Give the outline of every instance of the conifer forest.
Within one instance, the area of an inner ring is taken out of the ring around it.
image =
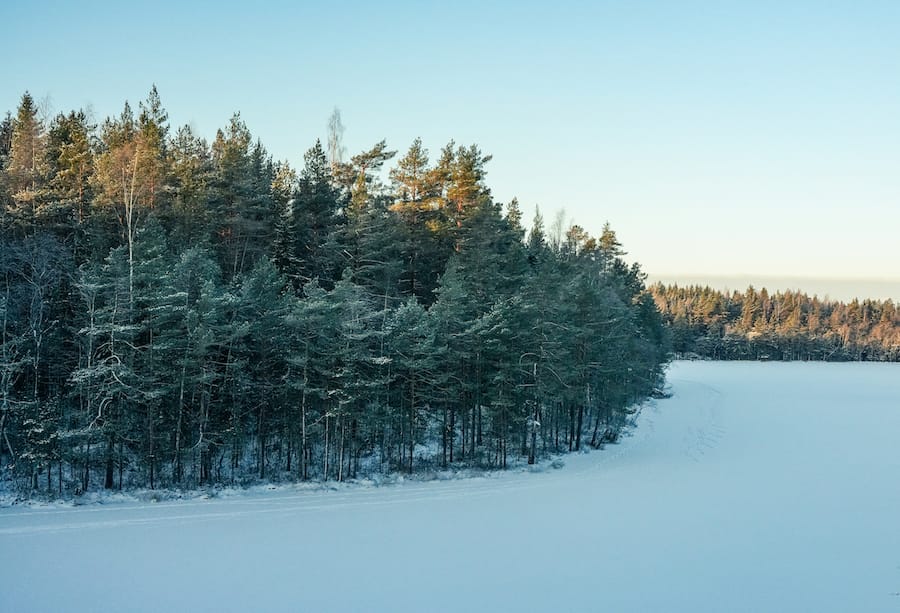
[[[345,155],[339,114],[333,115],[324,142],[306,143],[302,169],[273,159],[236,113],[209,143],[189,127],[172,128],[155,86],[136,109],[126,103],[120,115],[96,122],[82,110],[45,117],[28,93],[0,125],[0,478],[31,494],[71,495],[104,488],[188,488],[287,480],[345,480],[373,474],[465,467],[500,468],[615,440],[637,402],[660,391],[669,337],[639,265],[627,265],[614,231],[607,225],[596,238],[580,227],[534,217],[526,231],[518,202],[495,203],[486,180],[489,157],[475,145],[448,144],[432,153],[419,139],[398,154],[383,141],[356,155]]]
[[[652,284],[650,289],[667,324],[675,354],[684,357],[694,356],[722,360],[749,359],[842,361],[900,361],[900,314],[892,300],[854,300],[848,303],[813,297],[798,291],[768,292],[765,288],[726,292],[698,286],[679,287]]]

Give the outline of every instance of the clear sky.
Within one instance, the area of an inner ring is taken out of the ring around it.
[[[476,143],[495,158],[488,164],[488,181],[498,201],[517,196],[529,215],[537,203],[549,221],[558,208],[596,235],[608,219],[631,255],[653,276],[744,276],[900,280],[900,1],[612,2],[354,2],[52,2],[33,0],[5,4],[0,52],[0,110],[14,111],[26,88],[38,99],[48,97],[55,112],[90,106],[97,120],[119,112],[126,98],[136,107],[155,82],[174,127],[188,122],[209,140],[236,110],[274,156],[300,166],[303,151],[323,134],[333,106],[341,108],[348,151],[355,154],[383,138],[402,152],[419,135],[435,157],[445,142]]]

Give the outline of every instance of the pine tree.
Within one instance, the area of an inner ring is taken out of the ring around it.
[[[433,293],[439,278],[445,267],[450,251],[444,216],[443,175],[449,173],[449,169],[429,167],[428,154],[418,137],[413,143],[407,153],[390,173],[394,192],[394,201],[391,210],[397,214],[402,223],[401,252],[404,268],[401,280],[403,292],[407,296],[414,296],[426,306],[434,301]]]
[[[485,410],[494,401],[492,380],[499,365],[493,362],[489,345],[498,343],[497,336],[504,328],[504,323],[495,319],[506,313],[501,306],[520,291],[527,268],[526,254],[519,234],[501,215],[501,207],[492,203],[485,197],[470,213],[458,233],[458,250],[450,260],[438,291],[438,298],[433,310],[442,328],[442,336],[455,339],[449,346],[450,355],[457,354],[459,366],[457,377],[461,383],[458,397],[463,398],[461,433],[463,437],[460,453],[473,457],[483,441]],[[500,413],[505,425],[497,433],[502,434],[499,444],[505,446],[507,438],[506,427],[512,424],[507,410]],[[514,400],[508,388],[503,404]],[[456,414],[451,414],[451,421],[455,421]],[[508,378],[507,387],[512,384]]]
[[[337,316],[337,326],[332,335],[332,347],[329,352],[334,357],[333,380],[335,386],[332,394],[333,406],[334,441],[337,454],[333,465],[337,467],[336,476],[339,481],[357,473],[360,450],[372,447],[373,437],[367,413],[369,409],[378,408],[372,398],[386,383],[383,365],[383,340],[388,331],[383,329],[382,322],[386,314],[380,311],[363,289],[352,282],[348,271],[329,294],[328,298]]]
[[[39,116],[39,110],[32,96],[27,91],[22,97],[13,126],[9,151],[6,167],[6,184],[12,199],[12,208],[6,212],[17,223],[28,228],[34,224],[41,212],[42,201],[45,196],[47,175],[46,158],[46,135],[44,126]]]
[[[468,147],[459,146],[450,164],[449,179],[447,183],[446,192],[448,203],[448,216],[450,223],[460,228],[470,211],[482,200],[489,197],[490,192],[485,184],[486,172],[483,167],[493,156],[483,154],[475,144]]]
[[[0,465],[25,491],[86,491],[93,487],[186,487],[284,478],[353,479],[365,466],[412,471],[431,462],[506,466],[517,451],[532,460],[552,449],[577,448],[592,430],[595,445],[610,439],[629,418],[629,404],[659,389],[668,336],[639,266],[625,264],[619,241],[607,224],[598,240],[579,226],[554,225],[549,248],[539,213],[526,240],[518,202],[493,203],[484,177],[488,155],[450,142],[432,163],[418,138],[390,172],[391,187],[380,184],[381,169],[394,155],[382,141],[345,162],[336,121],[328,157],[320,142],[308,151],[299,174],[284,162],[276,164],[236,114],[210,146],[185,126],[172,136],[155,86],[134,116],[129,105],[101,126],[98,139],[83,112],[59,113],[47,127],[27,93],[17,115],[0,123]],[[770,346],[786,356],[819,351],[842,357],[888,356],[897,343],[898,315],[893,305],[866,301],[848,305],[808,302],[793,294],[757,296],[758,308],[741,333],[741,295],[722,298],[707,290],[686,306],[673,296],[665,300],[687,321],[686,345],[701,327],[708,344],[731,355],[757,355]],[[442,452],[428,458],[428,448],[439,441]]]
[[[142,110],[139,120],[135,121],[130,107],[127,102],[118,120],[107,120],[103,127],[102,141],[104,150],[97,158],[94,179],[100,195],[99,202],[114,211],[123,235],[123,241],[127,248],[129,272],[129,294],[134,293],[135,237],[149,215],[159,203],[167,170],[166,161],[165,137],[167,130],[165,113],[161,108],[155,86]]]
[[[47,149],[47,162],[50,168],[50,182],[53,224],[62,235],[74,234],[79,244],[76,248],[76,252],[87,251],[78,248],[84,241],[90,206],[93,196],[93,192],[90,179],[94,171],[94,155],[91,144],[94,127],[88,123],[85,113],[72,111],[68,115],[60,114],[54,119],[49,131]],[[82,260],[87,256],[87,252],[78,254]]]
[[[234,278],[243,272],[250,271],[259,259],[270,256],[275,235],[275,203],[271,193],[274,168],[270,158],[260,143],[253,144],[251,134],[238,114],[234,114],[226,131],[219,131],[212,145],[212,156],[214,169],[210,186],[209,209],[213,219],[214,242],[218,246],[221,268],[228,278]]]
[[[406,267],[403,261],[403,250],[408,235],[405,227],[396,213],[390,210],[390,199],[386,197],[372,198],[365,210],[356,221],[357,232],[355,240],[355,252],[353,272],[354,281],[361,286],[385,309],[400,304],[402,278]]]
[[[373,207],[379,207],[381,200],[386,197],[385,189],[378,179],[377,174],[385,162],[393,157],[396,152],[386,150],[386,143],[382,140],[371,149],[352,157],[350,163],[338,165],[335,180],[344,191],[343,201],[347,202],[344,214],[345,222],[341,239],[341,251],[345,259],[343,266],[356,271],[362,266],[362,244],[364,235],[369,231],[368,224],[372,222]]]
[[[166,194],[165,185],[169,174],[168,135],[168,116],[162,105],[155,85],[153,85],[146,101],[140,103],[140,112],[137,123],[137,146],[136,157],[137,171],[142,182],[150,211],[168,205],[164,200]]]
[[[286,282],[269,259],[259,259],[253,270],[241,278],[237,298],[235,325],[244,330],[238,349],[240,361],[243,365],[241,376],[245,379],[242,402],[252,410],[255,422],[250,429],[256,436],[256,463],[258,478],[265,479],[269,463],[270,442],[284,419],[285,397],[283,393],[283,383],[287,375],[287,363],[285,358],[289,350],[286,344],[288,336],[285,320],[290,306],[285,290]]]
[[[298,476],[304,480],[309,479],[315,470],[314,447],[321,431],[327,431],[327,423],[329,392],[329,344],[333,338],[335,316],[326,291],[314,280],[303,286],[303,298],[292,305],[290,312],[284,317],[290,332],[290,352],[286,357],[292,371],[287,378],[287,385],[295,394],[295,423],[299,424],[298,464]],[[328,457],[326,448],[322,457]]]
[[[115,467],[118,459],[120,483],[125,461],[124,444],[132,424],[128,418],[128,404],[137,398],[137,376],[134,370],[136,343],[139,331],[133,320],[133,288],[129,286],[129,260],[126,246],[113,249],[103,264],[84,268],[81,272],[77,287],[84,304],[80,334],[82,344],[82,364],[72,373],[71,381],[78,391],[84,408],[84,472],[82,482],[86,488],[89,484],[93,458],[91,454],[96,446],[104,468],[103,486],[108,489],[115,487]]]
[[[388,355],[391,361],[391,373],[399,394],[399,405],[395,422],[399,453],[399,465],[412,474],[414,467],[416,443],[423,441],[432,404],[441,401],[435,392],[439,379],[437,370],[443,353],[437,345],[434,324],[423,307],[411,299],[392,313],[387,329]]]
[[[173,243],[183,245],[194,245],[208,243],[212,233],[210,228],[212,221],[209,206],[211,184],[213,180],[213,165],[208,145],[202,138],[195,136],[190,126],[182,126],[169,146],[171,165],[171,183],[172,195],[171,204],[167,211],[163,211],[161,216],[172,235]]]

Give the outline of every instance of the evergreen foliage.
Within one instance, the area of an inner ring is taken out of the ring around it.
[[[81,110],[59,115],[45,126],[29,94],[0,127],[0,476],[30,493],[74,494],[94,488],[185,487],[286,479],[345,479],[386,471],[415,471],[458,466],[498,467],[614,440],[636,403],[660,389],[668,349],[661,318],[644,287],[640,268],[624,264],[620,245],[609,227],[596,239],[577,226],[548,246],[539,215],[527,238],[517,200],[505,207],[493,200],[486,182],[487,157],[475,146],[446,145],[434,164],[418,138],[392,169],[382,169],[395,156],[383,141],[343,162],[339,116],[332,123],[328,151],[317,141],[298,170],[272,159],[236,113],[209,145],[187,126],[172,132],[155,86],[135,116],[130,106],[97,128]]]
[[[671,333],[675,355],[727,359],[819,360],[834,361],[900,361],[900,313],[892,300],[854,300],[849,303],[826,300],[793,291],[780,292],[770,295],[765,288],[758,290],[751,286],[745,291],[721,292],[708,287],[653,284],[650,290],[658,308]]]

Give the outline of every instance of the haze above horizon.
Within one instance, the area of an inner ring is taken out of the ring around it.
[[[654,278],[800,278],[885,283],[895,300],[900,279],[895,235],[900,225],[900,35],[900,4],[888,2],[701,3],[481,3],[465,1],[428,9],[411,2],[277,3],[261,7],[222,1],[211,8],[164,0],[153,4],[28,2],[5,6],[6,35],[1,39],[0,112],[15,111],[24,92],[50,101],[53,113],[90,107],[97,122],[120,112],[125,99],[135,107],[156,83],[174,129],[188,122],[209,141],[237,110],[274,157],[301,166],[303,152],[325,135],[327,119],[335,105],[342,111],[348,155],[384,139],[401,153],[420,135],[434,159],[447,141],[477,144],[494,158],[486,168],[495,199],[505,202],[518,197],[528,217],[539,204],[549,225],[557,209],[596,236],[608,220],[629,253]]]
[[[848,279],[774,276],[756,275],[733,275],[729,276],[696,274],[672,275],[663,275],[649,274],[648,283],[676,284],[680,286],[700,286],[728,292],[737,291],[744,293],[751,285],[757,290],[765,288],[770,294],[787,291],[799,292],[825,299],[847,303],[856,299],[891,300],[895,303],[900,303],[900,281],[877,279]]]

